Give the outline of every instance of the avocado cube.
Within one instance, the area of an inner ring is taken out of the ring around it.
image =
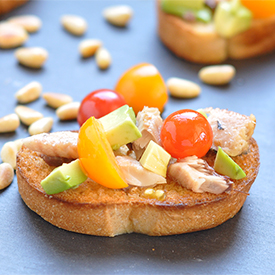
[[[246,175],[245,173],[239,165],[228,155],[223,151],[221,147],[219,147],[218,150],[214,163],[214,170],[218,173],[229,177],[232,179],[241,179],[247,176]]]
[[[214,22],[217,33],[221,36],[225,38],[229,38],[234,36],[246,30],[250,27],[252,19],[252,14],[250,10],[245,7],[241,4],[240,0],[234,0],[228,1],[219,2],[214,15]]]
[[[168,153],[160,146],[158,144],[151,140],[145,150],[140,160],[141,165],[145,168],[151,171],[164,177],[166,177],[167,167],[168,164],[172,156]]]
[[[59,193],[71,188],[75,187],[84,182],[87,178],[85,174],[82,170],[79,159],[78,159],[68,164],[64,163],[60,166],[56,168],[43,180],[41,182],[42,187],[47,194],[49,195]]]
[[[139,130],[135,124],[136,122],[135,114],[132,108],[127,105],[124,105],[103,117],[99,119],[103,126],[105,133],[110,144],[113,150],[116,150],[123,145],[130,143],[142,136],[141,132]]]
[[[187,0],[183,1],[175,0],[162,0],[161,3],[161,7],[164,12],[168,13],[184,18],[186,14],[190,13],[194,15],[195,19],[198,21],[204,22],[206,23],[211,21],[212,17],[212,13],[210,9],[204,5],[204,0]]]
[[[165,10],[172,10],[170,9],[176,10],[176,9],[180,10],[181,8],[198,9],[203,9],[204,7],[204,0],[162,0],[161,3],[162,9],[167,12],[169,12]]]

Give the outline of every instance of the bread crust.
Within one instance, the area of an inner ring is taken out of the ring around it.
[[[154,187],[158,189],[163,189],[167,197],[162,201],[146,198],[142,195],[146,188],[134,187],[122,190],[105,188],[89,179],[77,188],[68,190],[54,195],[47,195],[42,188],[40,183],[54,168],[45,163],[38,153],[23,147],[17,156],[17,177],[19,192],[27,206],[47,221],[58,227],[71,231],[86,234],[111,237],[121,234],[135,232],[154,236],[180,234],[212,228],[233,217],[240,209],[245,201],[248,192],[257,175],[260,163],[259,158],[259,151],[256,141],[252,138],[250,142],[249,152],[233,158],[244,170],[248,177],[234,182],[234,190],[217,195],[208,193],[195,193],[169,180],[167,184]],[[213,167],[216,151],[210,150],[204,159]]]
[[[157,3],[158,30],[158,34],[163,44],[178,56],[192,62],[203,64],[216,64],[221,63],[229,58],[234,59],[245,59],[265,54],[271,52],[275,49],[275,34],[274,30],[275,26],[275,15],[269,18],[253,20],[251,26],[248,30],[229,39],[222,38],[216,33],[213,23],[206,24],[195,22],[193,23],[187,22],[176,16],[163,12],[160,6],[160,1],[158,0]]]
[[[0,15],[6,13],[7,13],[16,8],[22,5],[28,1],[29,0],[0,0]]]

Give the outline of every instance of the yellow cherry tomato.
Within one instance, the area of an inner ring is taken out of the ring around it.
[[[89,177],[96,182],[106,187],[116,189],[124,188],[128,186],[125,180],[122,172],[116,161],[114,154],[108,141],[105,134],[102,124],[98,120],[93,117],[91,117],[84,123],[80,129],[77,147],[80,161],[82,166],[86,172]]]
[[[253,14],[253,18],[257,19],[271,17],[269,16],[275,15],[275,0],[241,0],[242,4],[248,8]]]
[[[144,106],[152,107],[156,107],[162,112],[165,105],[168,99],[168,95],[166,85],[162,77],[156,67],[150,64],[146,63],[142,63],[131,68],[122,75],[117,84],[115,88],[115,91],[121,94],[124,98],[129,106],[133,107],[135,114],[142,110]]]

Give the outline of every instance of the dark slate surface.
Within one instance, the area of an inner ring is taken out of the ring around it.
[[[261,167],[260,172],[242,209],[234,218],[213,229],[189,234],[165,237],[152,237],[136,234],[124,235],[113,238],[95,237],[68,232],[57,228],[48,223],[27,208],[18,194],[16,178],[8,188],[0,192],[0,274],[267,274],[274,274],[275,243],[274,232],[274,190],[275,102],[275,66],[273,54],[245,61],[228,61],[237,68],[237,75],[230,85],[223,87],[213,87],[199,83],[197,73],[202,66],[188,63],[175,57],[160,42],[156,34],[156,25],[155,2],[145,1],[122,1],[134,7],[135,15],[128,28],[124,29],[114,27],[105,22],[101,15],[102,9],[112,4],[123,3],[115,1],[33,1],[11,13],[11,15],[24,14],[36,14],[43,20],[43,27],[39,32],[31,35],[25,46],[42,46],[49,50],[49,59],[42,70],[32,70],[18,65],[14,57],[14,50],[0,50],[0,117],[12,112],[16,104],[14,94],[18,89],[31,81],[36,80],[41,82],[45,91],[50,91],[71,94],[75,100],[79,101],[90,91],[100,88],[113,88],[120,75],[128,68],[140,62],[154,63],[165,79],[173,76],[182,77],[201,84],[202,92],[198,98],[189,100],[178,100],[170,98],[163,115],[165,117],[173,111],[183,108],[195,109],[210,106],[224,108],[248,115],[252,112],[258,120],[254,136],[258,142],[261,154]],[[113,64],[107,71],[99,71],[93,58],[84,60],[79,57],[77,50],[78,44],[83,38],[98,38],[103,40],[105,46],[112,54]],[[59,22],[62,14],[77,14],[86,18],[89,24],[88,32],[81,38],[72,36],[64,31]],[[52,109],[46,106],[42,98],[27,105],[40,111],[46,116],[54,116],[55,121],[53,131],[72,129],[78,129],[77,122],[59,122]],[[7,141],[28,136],[27,128],[22,126],[14,133],[0,135],[0,148]],[[7,15],[0,18],[6,19]]]

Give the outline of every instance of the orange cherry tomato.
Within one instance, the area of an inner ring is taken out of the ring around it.
[[[168,99],[168,95],[166,85],[162,77],[156,67],[150,64],[146,63],[142,63],[131,68],[122,75],[115,87],[115,91],[121,94],[124,98],[129,106],[133,107],[136,114],[143,109],[144,106],[152,107],[156,107],[162,112],[165,105]]]
[[[124,178],[124,176],[117,163],[114,154],[108,141],[105,134],[102,124],[98,120],[93,117],[91,117],[84,123],[80,129],[77,147],[80,161],[82,166],[90,178],[100,184],[106,187],[116,189],[124,188],[128,186]]]
[[[160,135],[163,147],[172,157],[180,159],[189,156],[195,155],[199,158],[205,155],[211,147],[213,138],[213,134],[212,129],[209,123],[205,117],[200,113],[196,111],[188,109],[184,109],[175,112],[168,116],[164,121],[161,131],[161,135]]]
[[[248,8],[253,14],[253,18],[257,19],[271,17],[269,16],[275,15],[275,0],[241,0],[242,4]]]

